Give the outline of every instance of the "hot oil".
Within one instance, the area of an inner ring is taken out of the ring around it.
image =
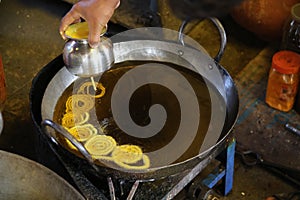
[[[159,150],[172,141],[176,135],[181,121],[181,112],[180,103],[173,92],[166,87],[158,84],[146,84],[136,90],[131,97],[128,107],[130,112],[131,118],[138,126],[147,126],[151,121],[148,112],[151,106],[155,104],[162,105],[166,111],[167,117],[165,125],[158,133],[151,137],[146,138],[134,137],[123,132],[117,125],[113,117],[111,107],[111,98],[114,87],[119,79],[128,71],[135,67],[146,63],[144,62],[126,62],[117,64],[102,75],[100,81],[106,90],[105,96],[95,100],[95,105],[96,119],[90,119],[88,123],[92,124],[104,134],[111,136],[115,139],[118,145],[127,144],[132,144],[140,146],[145,154],[150,153],[155,151],[159,152]],[[220,108],[225,108],[224,100],[212,84],[210,84],[198,74],[182,67],[171,64],[162,63],[178,71],[188,80],[194,91],[198,100],[199,108],[195,108],[195,112],[200,112],[200,122],[194,122],[199,123],[198,130],[191,144],[173,163],[181,162],[198,155],[211,121],[212,104],[211,99],[211,91],[217,98],[220,109],[216,109],[219,115],[226,115],[226,112]],[[57,104],[54,115],[54,120],[60,124],[65,110],[65,102],[74,90],[74,83],[64,91]],[[150,158],[151,163],[155,163],[155,165],[152,164],[151,167],[160,167],[160,160],[169,155],[156,155]],[[88,79],[80,79],[80,82],[90,81]],[[188,139],[190,133],[185,133]],[[214,123],[225,123],[223,121]],[[176,151],[176,145],[173,150]]]

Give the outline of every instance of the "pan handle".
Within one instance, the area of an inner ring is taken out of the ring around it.
[[[74,138],[65,128],[51,120],[47,119],[46,119],[41,122],[41,125],[44,129],[44,131],[51,141],[58,145],[58,144],[61,145],[57,139],[55,133],[52,131],[47,131],[46,128],[48,126],[52,128],[60,134],[65,138],[69,140],[79,151],[89,163],[97,172],[98,170],[98,169],[95,165],[92,157],[83,145]]]
[[[218,63],[219,63],[224,53],[227,42],[227,38],[225,30],[222,24],[217,18],[212,17],[208,19],[216,26],[220,35],[220,40],[221,38],[220,44],[220,48],[217,54],[214,58],[214,60]],[[179,29],[179,34],[178,39],[180,43],[184,46],[185,45],[184,40],[184,35],[183,33],[184,29],[188,23],[189,22],[188,20],[184,20],[181,25]]]

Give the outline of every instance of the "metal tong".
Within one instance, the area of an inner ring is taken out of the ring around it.
[[[267,161],[259,154],[251,150],[243,150],[239,147],[237,146],[236,154],[240,156],[242,160],[242,161],[245,165],[250,166],[260,165],[283,178],[300,187],[300,170],[292,168],[278,164]]]

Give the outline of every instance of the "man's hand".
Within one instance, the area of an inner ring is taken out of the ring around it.
[[[100,35],[102,30],[106,25],[112,16],[115,9],[120,5],[120,0],[82,0],[73,5],[72,9],[62,18],[61,23],[59,30],[62,37],[65,39],[64,33],[67,28],[70,24],[80,22],[81,18],[88,22],[89,32],[88,40],[91,47],[96,47],[100,40]]]

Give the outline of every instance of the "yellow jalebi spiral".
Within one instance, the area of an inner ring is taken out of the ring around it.
[[[143,153],[140,147],[136,145],[132,145],[126,144],[128,145],[121,145],[116,147],[112,154],[113,161],[118,165],[123,168],[133,170],[137,170],[148,169],[150,166],[150,160],[148,156],[144,154]]]
[[[78,113],[87,112],[93,108],[95,103],[92,97],[91,96],[82,94],[74,94],[67,99],[66,104],[66,112],[70,112],[70,111],[74,113]]]
[[[72,112],[68,112],[64,114],[62,120],[61,125],[66,128],[71,128],[75,126],[81,125],[85,123],[89,120],[89,113],[87,112],[82,113],[76,112],[77,113]]]
[[[94,159],[105,159],[104,155],[105,156],[106,156],[112,152],[115,148],[117,145],[117,144],[114,138],[110,136],[102,135],[96,135],[92,137],[85,143],[85,147],[90,154],[91,154]]]
[[[91,124],[83,124],[85,125],[75,126],[67,130],[79,141],[82,142],[86,141],[94,135],[98,134],[97,133],[97,129]]]
[[[143,154],[142,157],[142,158],[140,162],[142,162],[142,164],[138,165],[132,165],[121,162],[118,160],[114,160],[115,163],[121,167],[125,169],[132,170],[139,170],[148,169],[150,166],[150,160],[148,156]]]
[[[131,145],[127,144],[125,145],[121,145],[116,148],[112,154],[113,159],[118,161],[124,163],[130,164],[135,163],[142,159],[142,155],[143,155],[142,149],[139,146],[135,145]]]
[[[102,98],[100,97],[104,96],[105,92],[105,88],[101,83],[97,83],[96,86],[97,90],[96,92],[93,88],[93,83],[91,82],[86,82],[84,83],[80,86],[80,87],[77,92],[79,94],[84,94],[89,95],[95,98]],[[99,89],[101,92],[98,94],[97,95]]]

